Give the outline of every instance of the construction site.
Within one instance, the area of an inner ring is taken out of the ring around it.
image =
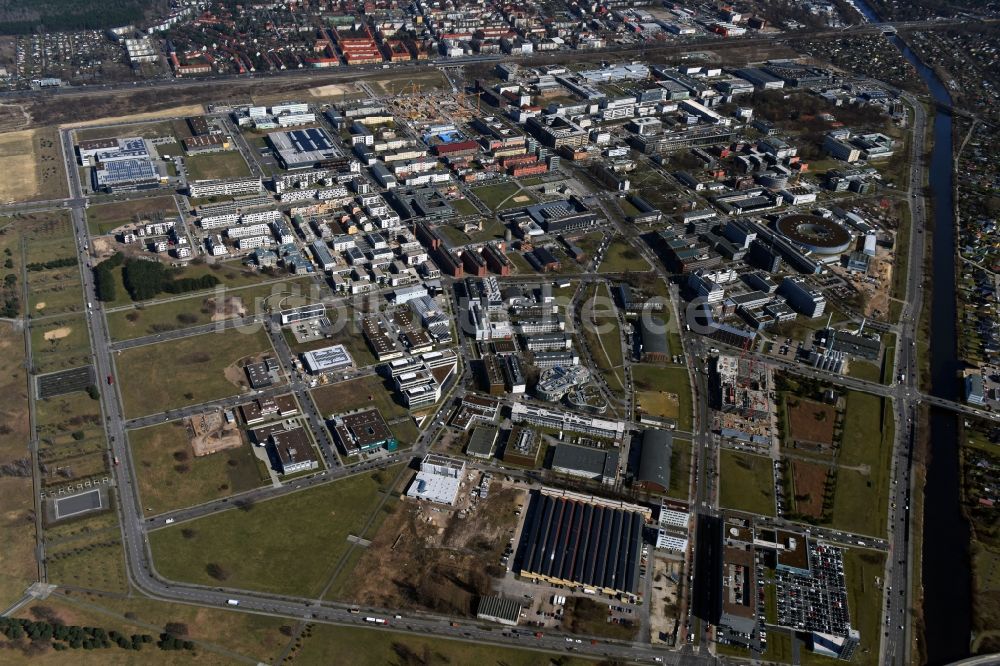
[[[228,423],[221,412],[212,411],[190,417],[187,421],[191,446],[195,457],[207,456],[225,450],[239,448],[243,443],[240,431],[235,422]]]
[[[771,396],[773,389],[773,379],[768,365],[757,362],[751,354],[735,355],[720,354],[712,359],[709,376],[711,406],[715,411],[713,421],[714,429],[724,437],[747,442],[762,447],[770,446],[774,428],[774,406]]]
[[[345,599],[361,604],[392,608],[421,609],[466,616],[473,614],[477,598],[493,592],[494,580],[506,573],[502,561],[512,542],[520,511],[526,500],[526,491],[513,484],[498,480],[488,473],[472,471],[462,481],[454,507],[427,502],[402,501],[397,504],[358,562],[357,571],[363,571],[365,575],[355,576],[344,591]]]

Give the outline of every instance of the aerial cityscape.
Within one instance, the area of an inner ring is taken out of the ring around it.
[[[642,0],[546,3],[292,0],[6,0],[0,3],[0,306],[0,493],[4,501],[0,558],[0,663],[360,665],[777,664],[887,666],[1000,663],[1000,159],[1000,3],[965,0],[746,0],[732,3]]]

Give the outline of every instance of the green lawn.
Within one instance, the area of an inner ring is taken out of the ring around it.
[[[720,454],[720,506],[745,511],[756,514],[775,516],[774,487],[772,461],[768,458],[724,449]]]
[[[34,323],[31,327],[32,368],[38,373],[46,373],[76,367],[90,363],[91,355],[89,332],[83,315],[69,315],[47,320],[43,323]]]
[[[75,265],[70,267],[40,271],[28,272],[28,306],[27,311],[31,317],[45,316],[75,312],[82,312],[85,307],[79,267]]]
[[[479,215],[479,210],[471,202],[464,198],[449,201],[449,203],[459,216]]]
[[[476,188],[472,191],[486,206],[495,211],[507,208],[525,205],[531,203],[535,200],[528,192],[524,192],[523,195],[529,197],[529,201],[518,203],[508,199],[521,189],[516,182],[505,182],[494,185],[490,185]]]
[[[98,534],[47,548],[46,557],[46,568],[48,575],[48,580],[55,584],[122,593],[127,592],[128,584],[125,570],[124,553],[119,533],[115,530]]]
[[[638,251],[626,242],[620,239],[616,239],[609,246],[599,267],[599,273],[622,273],[628,271],[646,272],[652,270],[649,264]]]
[[[691,440],[673,438],[670,468],[670,485],[667,492],[668,496],[680,499],[687,500],[689,496],[690,468],[691,464],[692,444]]]
[[[398,633],[360,628],[317,625],[312,629],[312,635],[304,640],[302,648],[294,655],[294,663],[301,666],[318,665],[326,666],[331,663],[331,655],[336,655],[336,662],[353,666],[383,666],[387,664],[424,664],[431,666],[446,664],[477,664],[481,666],[535,666],[547,664],[559,664],[563,666],[579,666],[595,662],[577,657],[570,657],[566,655],[478,644],[429,636],[421,637],[406,633]]]
[[[420,430],[412,420],[408,419],[399,423],[391,425],[390,428],[401,446],[409,445],[415,442],[419,438]]]
[[[677,395],[678,409],[677,426],[679,430],[690,431],[692,426],[693,410],[688,372],[686,367],[670,365],[666,366],[641,364],[631,365],[634,389],[644,391],[664,391]]]
[[[855,662],[865,666],[874,666],[878,665],[879,645],[882,637],[880,631],[880,619],[882,600],[881,590],[876,584],[876,578],[883,578],[885,571],[885,554],[851,549],[844,552],[844,565],[848,591],[848,604],[852,625],[860,631],[861,639],[859,647],[855,652]],[[831,660],[823,659],[827,663],[835,663]],[[810,659],[808,663],[818,663]]]
[[[203,325],[212,322],[216,309],[216,299],[214,293],[208,296],[195,296],[145,305],[131,309],[118,310],[107,313],[108,330],[113,340],[127,340],[166,331]],[[276,301],[273,297],[279,294],[290,294],[296,288],[303,289],[311,283],[306,277],[294,280],[233,288],[226,291],[225,298],[240,298],[247,314],[258,313]],[[230,316],[237,316],[234,311],[230,311]]]
[[[233,150],[190,156],[184,158],[190,180],[233,178],[251,175],[250,170],[239,151]]]
[[[310,392],[320,413],[324,417],[357,409],[372,407],[379,409],[383,417],[387,420],[406,415],[408,411],[394,399],[394,391],[388,383],[377,375],[373,375],[316,388]]]
[[[168,217],[172,216],[176,217],[178,213],[173,196],[161,196],[90,206],[86,212],[88,228],[92,235],[102,235],[110,233],[113,229],[140,219],[148,219],[160,214]]]
[[[347,536],[362,529],[383,488],[379,482],[380,478],[394,478],[397,468],[388,471],[356,476],[255,504],[248,510],[233,510],[152,532],[149,539],[157,569],[167,578],[215,586],[222,579],[227,586],[300,596],[314,596],[320,593],[338,561],[348,548]]]
[[[881,368],[877,365],[873,363],[859,360],[851,360],[849,366],[849,376],[868,381],[875,382],[881,381]]]
[[[246,442],[239,448],[194,458],[189,441],[188,427],[184,422],[176,421],[129,432],[129,437],[140,495],[141,506],[151,515],[198,504],[258,487],[269,480],[267,473],[259,467],[250,445]]]
[[[156,344],[137,347],[123,351],[116,357],[119,385],[123,398],[127,417],[132,418],[222,398],[240,393],[243,388],[226,377],[225,371],[241,359],[260,352],[273,350],[267,335],[262,329],[248,335],[237,328],[222,332],[214,332]],[[243,372],[233,367],[229,371],[233,378],[245,384]]]
[[[864,467],[868,472],[839,469],[834,500],[832,527],[874,536],[883,536],[886,530],[887,510],[890,476],[889,471],[894,432],[894,425],[891,410],[891,402],[870,394],[852,391],[847,394],[845,426],[838,459],[839,466]]]

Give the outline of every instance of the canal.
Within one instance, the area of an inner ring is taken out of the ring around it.
[[[923,612],[925,627],[924,644],[928,663],[932,665],[949,663],[969,656],[972,602],[968,524],[961,512],[959,444],[957,416],[944,410],[932,409],[930,413],[930,460],[927,470],[924,501],[922,580],[924,589]],[[933,144],[929,173],[930,200],[934,222],[931,264],[931,355],[930,362],[931,394],[959,401],[957,374],[960,367],[957,350],[957,331],[955,227],[953,188],[953,117],[939,108],[934,113]],[[888,38],[914,67],[936,102],[950,106],[953,101],[944,83],[900,38]],[[855,4],[870,22],[879,22],[878,15],[862,0],[855,0]]]

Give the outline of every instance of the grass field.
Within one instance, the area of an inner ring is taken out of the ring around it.
[[[30,476],[0,476],[0,500],[4,507],[0,517],[0,531],[3,535],[4,546],[0,549],[0,604],[5,608],[19,598],[28,584],[36,579],[37,571],[34,554],[35,538],[34,522],[30,519],[34,512],[32,480]],[[23,365],[24,355],[23,339],[8,322],[0,322],[0,417],[7,430],[0,438],[0,459],[4,462],[25,458],[29,436],[27,372]]]
[[[845,425],[838,461],[840,467],[834,499],[832,527],[872,536],[885,536],[890,475],[889,471],[894,432],[894,426],[890,402],[873,395],[852,391],[847,394]],[[845,470],[843,466],[860,467],[862,471]]]
[[[379,409],[383,417],[388,420],[407,414],[407,410],[394,400],[394,391],[380,376],[374,375],[317,388],[310,392],[321,415],[325,417],[335,414],[363,408],[374,407]]]
[[[242,388],[228,379],[224,371],[239,360],[259,352],[272,350],[267,334],[262,329],[250,335],[233,329],[219,333],[211,333],[125,350],[117,356],[118,378],[128,418],[161,412],[183,406],[197,404],[237,394]],[[245,381],[242,372],[232,373]]]
[[[171,269],[171,274],[175,279],[192,278],[198,278],[208,274],[214,275],[219,281],[221,285],[227,288],[235,288],[254,285],[275,280],[273,276],[248,269],[237,261],[207,264],[196,261],[183,267]],[[116,286],[116,297],[114,301],[106,304],[108,308],[120,307],[134,304],[124,286],[121,266],[111,270]],[[151,299],[141,302],[144,306],[148,306],[159,300],[165,300],[176,299],[179,295],[163,292]],[[182,296],[186,298],[199,294],[215,293],[219,286],[198,292],[190,292]]]
[[[46,373],[88,364],[91,358],[90,340],[84,316],[70,314],[31,325],[32,368],[38,373]]]
[[[165,652],[148,645],[146,649],[156,651],[155,663],[170,666],[188,664],[224,664],[244,662],[273,663],[289,640],[282,629],[294,623],[287,619],[158,601],[136,596],[129,598],[82,593],[73,595],[57,592],[46,600],[35,602],[17,612],[16,616],[32,619],[50,617],[61,624],[100,627],[109,631],[113,629],[128,636],[134,633],[157,636],[168,623],[181,624],[186,632],[183,637],[196,642],[195,652]],[[124,652],[112,647],[108,650],[75,650],[71,662],[86,666],[113,663],[130,663]],[[31,657],[31,663],[54,664],[67,663],[65,653],[50,650]]]
[[[66,479],[59,476],[65,466],[72,470],[73,479],[106,472],[106,459],[103,455],[106,445],[105,433],[102,428],[100,405],[85,392],[75,392],[36,401],[36,428],[39,441],[39,456],[49,472],[43,476],[43,482],[65,483]]]
[[[520,190],[520,186],[515,182],[505,182],[476,188],[472,191],[486,206],[495,211],[502,210],[506,208],[515,207],[529,204],[533,202],[534,198],[527,192],[522,193],[531,200],[520,202],[515,202],[510,198]]]
[[[662,391],[676,396],[677,425],[679,430],[690,431],[692,422],[692,404],[689,377],[685,366],[665,366],[641,364],[631,365],[634,386],[639,395],[641,405],[643,394],[659,395]]]
[[[123,547],[118,532],[109,532],[94,535],[83,539],[75,539],[65,544],[47,547],[46,552],[46,566],[49,581],[58,584],[112,592],[124,593],[128,590]]]
[[[877,382],[881,382],[881,368],[877,365],[870,362],[858,360],[851,360],[849,364],[849,376],[868,381]]]
[[[78,266],[74,265],[69,267],[39,271],[33,271],[28,274],[28,305],[27,312],[33,317],[68,314],[75,312],[82,312],[84,308],[81,280]]]
[[[172,422],[129,432],[129,437],[140,494],[141,506],[152,515],[228,496],[258,487],[268,480],[266,473],[263,478],[250,444],[202,457],[194,457],[189,442],[188,428],[183,422]]]
[[[670,468],[670,485],[667,492],[668,496],[684,500],[688,499],[689,493],[690,471],[692,452],[692,441],[684,439],[673,438]]]
[[[774,484],[771,460],[764,457],[726,450],[720,452],[720,506],[745,511],[756,514],[775,516]]]
[[[0,133],[0,160],[4,167],[4,178],[0,180],[0,203],[56,199],[66,197],[68,193],[68,185],[63,164],[61,144],[56,127]]]
[[[466,199],[462,198],[449,201],[449,203],[459,216],[479,215],[479,211],[476,206]]]
[[[140,219],[152,219],[161,214],[165,216],[177,216],[178,212],[173,197],[167,196],[155,197],[90,206],[86,212],[88,228],[92,235],[102,235],[110,233],[113,229]]]
[[[166,331],[204,325],[220,318],[216,313],[216,300],[214,294],[207,296],[197,296],[157,303],[132,309],[116,310],[107,313],[108,329],[112,340],[127,340]],[[231,288],[226,291],[225,298],[239,298],[248,314],[259,313],[272,302],[273,297],[282,293],[291,294],[296,288],[305,289],[310,282],[307,277],[286,282],[262,284],[246,287]],[[238,315],[234,312],[228,311],[227,319]]]
[[[361,529],[370,514],[365,507],[374,507],[382,488],[381,479],[394,477],[397,467],[387,471],[357,476],[256,504],[247,511],[233,510],[152,532],[149,538],[158,570],[167,578],[216,586],[221,578],[227,586],[304,596],[314,596],[320,592],[338,560],[348,548],[347,536]]]
[[[405,633],[396,633],[358,628],[315,625],[309,637],[304,640],[301,649],[295,653],[293,663],[302,666],[330,664],[330,655],[336,654],[338,662],[355,666],[383,666],[387,664],[423,664],[430,666],[449,664],[477,664],[481,666],[536,666],[542,664],[558,664],[562,666],[580,666],[595,662],[575,657],[487,645],[478,645],[464,641],[448,640],[436,637],[421,637]]]
[[[878,665],[879,646],[882,636],[879,630],[882,601],[881,589],[876,585],[876,579],[885,576],[885,555],[881,553],[849,549],[844,552],[844,566],[848,592],[848,604],[853,627],[857,628],[861,634],[860,644],[855,653],[855,662],[865,666],[874,666]]]
[[[240,152],[234,150],[185,157],[185,162],[188,172],[188,177],[192,180],[242,177],[250,175],[250,170]]]
[[[597,272],[604,273],[622,273],[628,271],[646,272],[651,270],[649,263],[639,253],[636,249],[621,239],[616,239],[609,245]]]
[[[164,110],[163,112],[144,114],[139,114],[121,119],[104,119],[87,122],[80,125],[81,127],[105,122],[110,125],[128,121],[148,120],[148,122],[136,122],[125,127],[90,127],[77,130],[76,137],[78,141],[110,137],[141,137],[149,139],[171,137],[179,139],[187,138],[192,135],[189,127],[183,119],[169,120],[160,120],[166,115],[200,115],[202,111],[196,106]]]

